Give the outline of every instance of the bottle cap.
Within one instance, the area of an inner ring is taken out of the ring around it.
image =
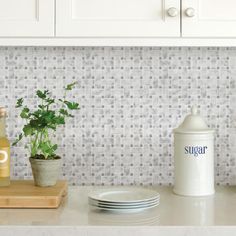
[[[6,109],[4,107],[0,107],[0,117],[5,117],[6,115]]]

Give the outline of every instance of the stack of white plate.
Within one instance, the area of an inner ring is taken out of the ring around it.
[[[89,194],[89,204],[93,207],[97,209],[102,210],[122,212],[130,212],[144,210],[148,209],[153,208],[159,205],[160,199],[160,194],[155,191],[143,188],[125,187],[116,188],[112,188],[104,189],[93,192]]]

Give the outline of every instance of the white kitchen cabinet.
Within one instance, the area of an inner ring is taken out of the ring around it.
[[[236,0],[123,0],[0,0],[0,46],[22,46],[26,45],[33,46],[236,46]]]
[[[236,0],[182,0],[182,36],[185,37],[236,37]]]
[[[180,37],[180,0],[56,0],[56,36],[65,37],[146,37]]]
[[[35,37],[50,36],[54,36],[54,0],[0,0],[0,37]]]

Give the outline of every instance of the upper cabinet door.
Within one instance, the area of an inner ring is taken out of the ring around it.
[[[236,0],[182,0],[182,36],[185,37],[236,37]]]
[[[57,20],[56,33],[57,36],[74,37],[180,37],[180,0],[56,0],[56,22]]]
[[[50,36],[54,36],[54,0],[0,0],[0,37],[33,37]]]

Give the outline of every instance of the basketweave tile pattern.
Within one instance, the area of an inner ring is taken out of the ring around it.
[[[168,185],[173,184],[173,144],[172,129],[178,126],[188,112],[192,104],[198,104],[200,111],[210,127],[216,129],[215,148],[215,175],[217,184],[236,184],[236,85],[236,48],[167,48],[95,47],[1,47],[0,52],[0,105],[7,107],[9,113],[7,130],[11,141],[15,138],[23,124],[19,117],[19,111],[14,108],[17,97],[24,97],[31,107],[36,106],[34,102],[36,88],[46,88],[52,90],[55,96],[60,95],[64,85],[73,81],[78,81],[78,85],[71,96],[80,102],[81,110],[76,114],[75,119],[69,121],[67,125],[59,130],[54,138],[60,142],[58,152],[63,157],[62,178],[68,179],[70,184],[75,185]],[[12,168],[11,173],[13,178],[28,179],[32,177],[24,142],[12,149]]]

